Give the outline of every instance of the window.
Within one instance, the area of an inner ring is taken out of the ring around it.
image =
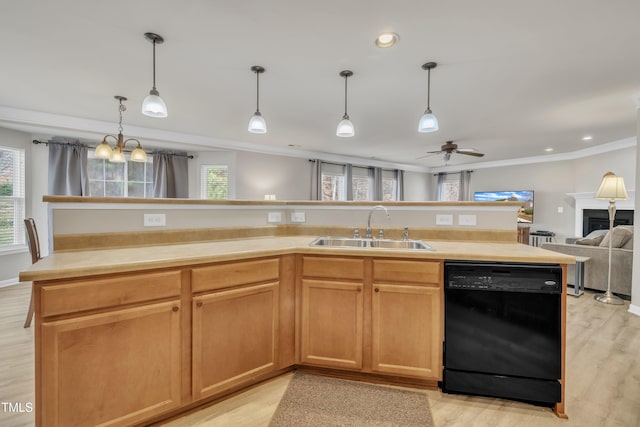
[[[13,246],[25,245],[24,227],[25,207],[25,154],[24,150],[4,147],[0,147],[0,249],[7,249]]]
[[[320,200],[347,200],[346,195],[345,165],[333,164],[323,162],[321,165],[321,195]]]
[[[360,167],[352,166],[352,200],[357,201],[364,201],[373,200],[373,170],[366,167]]]
[[[201,198],[215,200],[225,200],[229,198],[229,169],[227,165],[203,165],[201,168]]]
[[[93,197],[126,197],[149,198],[153,198],[153,161],[152,156],[148,155],[146,162],[137,162],[129,161],[122,163],[113,163],[107,160],[93,157],[93,153],[90,153],[88,160],[89,190],[89,195]]]
[[[469,200],[470,183],[471,171],[460,171],[462,172],[448,173],[441,173],[437,174],[438,178],[437,185],[437,200],[442,201],[460,201]]]
[[[320,171],[321,192],[319,200],[342,200],[369,201],[373,200],[392,201],[398,200],[398,171],[364,166],[354,166],[347,164],[339,164],[320,162]],[[350,189],[351,194],[347,194],[347,188]]]
[[[394,170],[386,170],[382,169],[382,201],[398,201],[398,187],[397,183],[398,179],[397,177],[398,171]]]

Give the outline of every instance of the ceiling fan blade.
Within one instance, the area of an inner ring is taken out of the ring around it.
[[[478,157],[483,157],[484,155],[483,153],[479,153],[479,152],[461,149],[457,150],[456,149],[456,153],[473,156]]]
[[[422,156],[416,158],[416,160],[418,159],[422,159],[428,157],[435,156],[433,155],[439,154],[442,152],[440,151],[432,151],[434,152],[429,152],[426,154]]]

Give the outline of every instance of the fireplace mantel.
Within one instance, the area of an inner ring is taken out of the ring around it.
[[[596,192],[582,192],[580,193],[569,193],[567,194],[575,199],[575,210],[574,233],[575,236],[582,236],[583,224],[583,209],[608,209],[609,204],[607,200],[599,200],[594,198]],[[634,210],[635,206],[635,190],[627,190],[629,197],[627,200],[621,200],[616,202],[616,209],[623,209]]]

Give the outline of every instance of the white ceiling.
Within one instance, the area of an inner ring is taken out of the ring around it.
[[[117,133],[118,109],[114,94],[129,97],[123,123],[125,136],[139,136],[148,145],[193,149],[236,148],[291,153],[312,152],[371,159],[430,168],[445,165],[442,155],[415,160],[449,140],[454,140],[462,148],[475,148],[487,155],[483,159],[454,154],[448,165],[466,164],[545,155],[545,148],[554,148],[552,154],[567,153],[636,136],[636,103],[640,93],[640,0],[561,0],[516,1],[336,0],[311,1],[277,0],[152,0],[55,0],[23,0],[0,2],[0,107],[0,126],[29,130],[44,136],[75,136],[99,142],[102,133]],[[165,37],[165,43],[157,46],[157,88],[169,107],[169,117],[161,120],[141,115],[140,105],[151,87],[152,46],[142,34],[153,31]],[[441,123],[439,132],[419,135],[416,124],[426,105],[427,76],[420,66],[431,60],[439,64],[431,73],[431,107]],[[267,68],[260,80],[260,108],[270,131],[264,135],[249,134],[245,128],[255,108],[255,75],[249,69],[254,64]],[[344,110],[344,80],[337,74],[346,68],[355,72],[349,80],[349,114],[356,128],[356,137],[344,139],[334,135]],[[374,36],[385,29],[399,33],[400,42],[389,50],[374,46]],[[592,141],[581,141],[584,135],[593,135]]]

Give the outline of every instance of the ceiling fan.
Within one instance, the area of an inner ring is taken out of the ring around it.
[[[444,160],[447,161],[450,159],[452,153],[456,153],[461,154],[468,155],[476,157],[482,157],[485,155],[479,152],[473,148],[458,148],[458,145],[451,141],[446,141],[445,145],[442,145],[440,150],[436,151],[427,152],[427,154],[416,159],[420,159],[434,155],[444,153]]]

